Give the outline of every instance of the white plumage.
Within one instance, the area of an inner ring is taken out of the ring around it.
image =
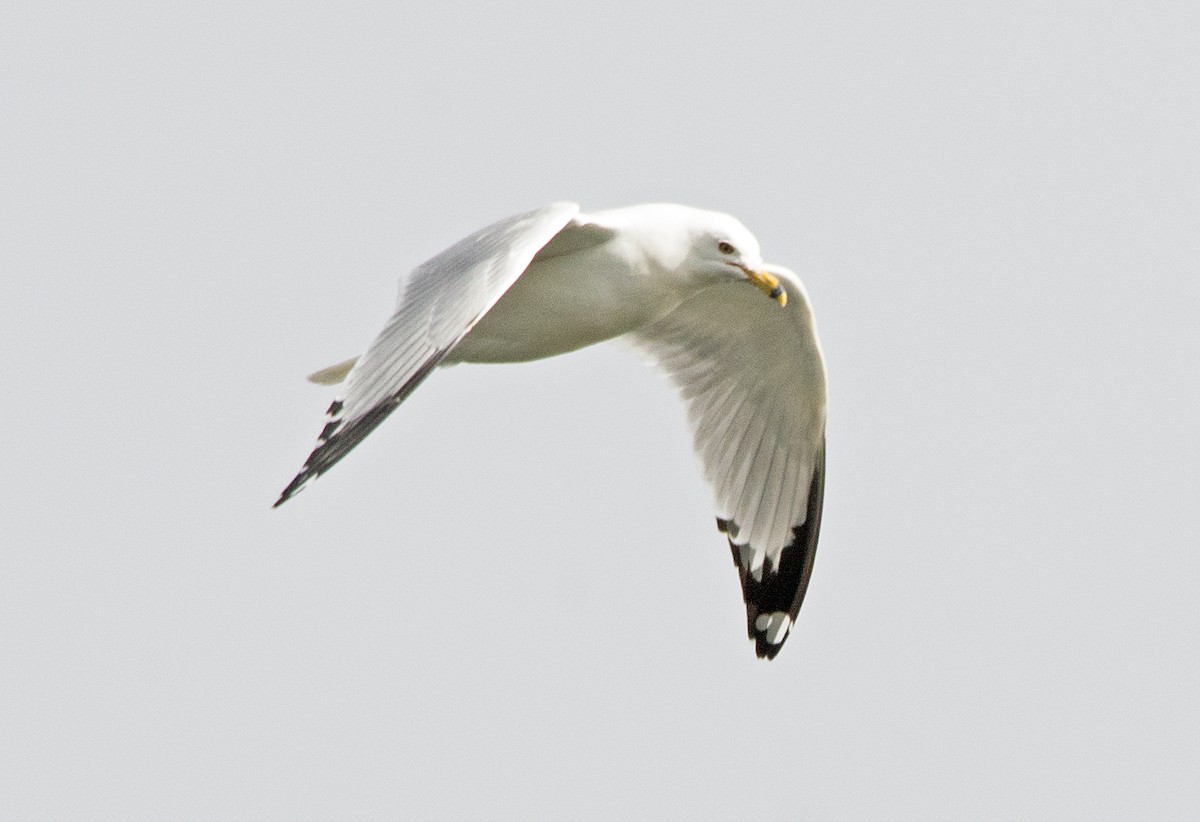
[[[332,403],[315,451],[275,505],[288,500],[339,460],[394,410],[437,365],[459,362],[519,362],[557,355],[608,339],[623,338],[645,351],[676,385],[687,407],[697,453],[715,497],[719,528],[727,534],[740,575],[747,612],[747,630],[760,656],[775,657],[787,637],[805,594],[819,531],[823,495],[826,398],[824,365],[807,296],[799,280],[787,269],[762,264],[757,239],[735,219],[725,214],[666,204],[636,206],[584,215],[574,203],[557,203],[483,228],[415,269],[403,282],[395,313],[362,356],[322,370],[309,378],[328,385],[346,379],[342,394]]]

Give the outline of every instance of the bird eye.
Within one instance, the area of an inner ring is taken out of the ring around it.
[[[730,255],[736,253],[736,248],[728,242],[724,241],[720,241],[717,245],[718,250],[723,254]]]

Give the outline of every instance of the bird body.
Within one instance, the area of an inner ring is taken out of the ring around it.
[[[326,385],[346,381],[341,395],[331,404],[317,447],[275,505],[282,504],[339,461],[404,400],[436,367],[461,362],[495,363],[527,361],[558,355],[609,339],[624,338],[645,352],[676,384],[687,407],[696,449],[716,499],[718,528],[726,534],[742,584],[747,610],[747,630],[760,656],[775,657],[791,629],[808,585],[819,530],[824,488],[825,372],[812,314],[803,287],[789,270],[763,264],[755,236],[730,215],[669,204],[650,204],[583,215],[573,203],[557,203],[483,228],[415,269],[403,283],[395,314],[363,355],[319,371],[309,378]]]
[[[741,235],[741,249],[757,254],[757,243],[749,232],[729,216],[671,204],[649,204],[593,213],[567,226],[533,258],[523,274],[448,354],[443,364],[458,362],[495,363],[528,361],[554,356],[627,334],[664,316],[706,282],[698,283],[680,250],[690,246],[698,224],[717,223],[712,230],[728,229]]]
[[[501,363],[529,361],[558,355],[623,335],[664,315],[687,295],[681,284],[670,278],[653,275],[667,269],[635,245],[598,232],[593,244],[563,253],[536,256],[521,276],[448,354],[445,362]]]

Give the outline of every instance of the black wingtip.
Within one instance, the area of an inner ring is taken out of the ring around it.
[[[335,399],[329,406],[326,423],[318,438],[318,445],[311,453],[302,470],[284,490],[272,507],[277,508],[306,487],[312,481],[327,471],[345,456],[399,406],[432,371],[445,356],[449,349],[441,349],[433,354],[412,373],[396,392],[382,400],[366,412],[349,420],[338,417],[344,412],[344,399]]]
[[[279,498],[271,507],[274,509],[279,507],[301,491],[314,476],[310,471],[301,471],[282,492]]]
[[[734,562],[740,576],[747,617],[747,636],[754,642],[757,656],[771,661],[778,655],[794,626],[810,580],[820,529],[823,508],[825,463],[823,443],[810,482],[806,520],[793,528],[791,540],[781,551],[778,561],[772,566],[768,561],[757,579],[742,562],[740,546],[734,542],[739,530],[737,523],[731,519],[717,518],[717,529],[726,534]],[[784,618],[788,623],[774,643],[767,640],[770,633],[777,633]],[[767,619],[767,628],[759,628],[759,618]]]
[[[774,644],[767,642],[765,636],[760,635],[756,637],[756,654],[759,659],[773,660],[779,653],[783,647],[783,643],[778,643]]]

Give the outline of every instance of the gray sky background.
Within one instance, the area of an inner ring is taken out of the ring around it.
[[[1194,3],[761,3],[297,4],[14,2],[0,9],[0,360],[6,392],[0,502],[0,817],[7,819],[487,818],[492,819],[1195,819],[1200,813],[1198,310],[1200,303],[1200,6]],[[617,346],[525,366],[459,367],[438,373],[352,457],[280,511],[269,507],[310,450],[332,392],[304,383],[305,373],[360,351],[387,318],[401,273],[488,221],[561,198],[593,208],[669,200],[733,212],[760,237],[766,256],[801,273],[815,303],[831,379],[827,511],[814,579],[796,631],[774,664],[753,658],[736,578],[690,449],[683,413],[666,383]]]

